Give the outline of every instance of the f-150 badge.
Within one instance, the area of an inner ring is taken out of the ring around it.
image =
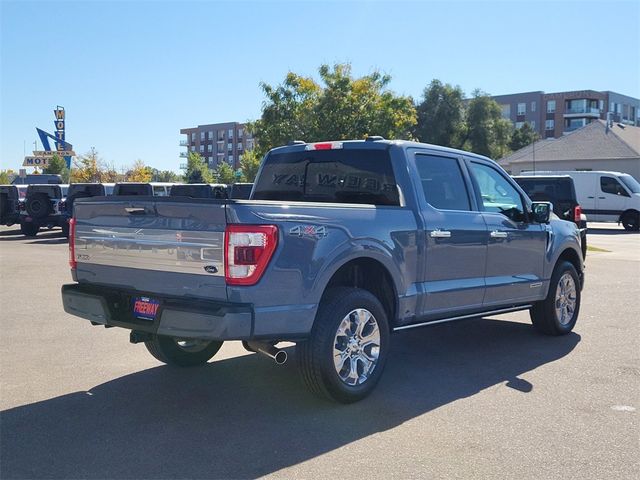
[[[325,226],[301,225],[297,226],[293,227],[289,230],[289,234],[295,236],[302,237],[323,238],[329,235]]]

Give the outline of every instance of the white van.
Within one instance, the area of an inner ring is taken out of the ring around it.
[[[567,175],[573,178],[578,202],[580,203],[582,210],[588,217],[589,221],[600,222],[614,222],[621,223],[626,230],[638,231],[640,227],[640,183],[630,175],[621,172],[599,171],[536,171],[535,175]],[[523,171],[522,174],[534,175],[532,171]]]

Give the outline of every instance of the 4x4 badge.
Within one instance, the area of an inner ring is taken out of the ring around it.
[[[323,238],[329,235],[325,226],[301,225],[297,226],[293,227],[289,230],[289,234],[300,237],[304,237]]]

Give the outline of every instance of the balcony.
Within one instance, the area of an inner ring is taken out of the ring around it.
[[[180,152],[179,155],[180,158],[188,158],[188,153],[190,152]]]
[[[187,147],[189,146],[189,142],[186,140],[180,140],[179,145],[179,146],[183,146]]]
[[[563,117],[566,118],[588,117],[599,118],[600,116],[600,111],[598,108],[590,107],[572,107],[574,108],[569,108],[564,112]]]

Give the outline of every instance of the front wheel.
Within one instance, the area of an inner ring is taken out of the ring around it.
[[[166,364],[183,367],[194,366],[204,364],[214,356],[222,346],[223,341],[196,340],[192,339],[186,340],[165,336],[154,335],[152,339],[144,343],[149,352],[158,360]]]
[[[567,261],[560,261],[555,268],[550,283],[548,294],[545,300],[537,303],[530,309],[530,317],[535,328],[542,333],[555,336],[567,334],[574,328],[579,313],[581,296],[579,277],[574,265]]]
[[[27,222],[22,222],[20,226],[21,232],[24,235],[28,237],[35,237],[39,231],[39,226],[38,226],[33,223]]]
[[[621,222],[625,230],[630,231],[636,231],[640,230],[640,212],[631,211],[626,213],[625,213],[621,219]]]
[[[329,290],[324,297],[317,314],[310,338],[296,345],[296,356],[301,375],[308,388],[316,395],[343,403],[353,403],[366,397],[375,387],[381,376],[387,358],[389,345],[389,327],[386,313],[379,300],[369,292],[361,289],[341,287]]]

